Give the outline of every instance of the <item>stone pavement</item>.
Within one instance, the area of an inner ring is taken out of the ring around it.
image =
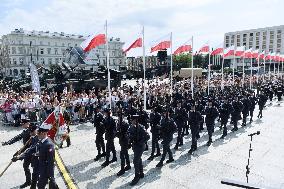
[[[221,133],[217,124],[214,134],[212,147],[205,146],[208,138],[206,131],[202,132],[201,137],[198,142],[198,150],[191,157],[187,153],[191,144],[191,136],[186,136],[185,143],[180,150],[174,151],[174,157],[176,161],[170,164],[166,164],[160,169],[154,168],[160,159],[158,158],[151,162],[147,161],[150,151],[143,153],[143,160],[145,176],[134,188],[153,188],[158,189],[187,188],[210,189],[235,188],[229,186],[223,185],[219,182],[224,178],[246,182],[245,176],[250,138],[247,135],[260,130],[261,134],[253,138],[252,146],[253,150],[251,154],[251,172],[249,176],[249,183],[258,185],[263,187],[278,188],[284,188],[284,129],[283,125],[284,119],[284,102],[279,106],[274,100],[273,104],[267,106],[263,113],[264,117],[260,119],[255,118],[253,123],[244,128],[240,128],[237,132],[228,134],[228,137],[224,140],[220,140]],[[129,188],[129,182],[134,178],[134,168],[121,177],[117,177],[116,174],[120,169],[119,150],[118,139],[115,140],[117,152],[118,161],[105,168],[101,168],[102,160],[94,163],[93,159],[96,155],[95,140],[95,130],[90,123],[71,126],[71,139],[72,145],[68,148],[65,147],[59,151],[65,163],[76,183],[82,189]],[[24,174],[21,162],[15,162],[0,180],[0,189],[16,188],[24,182]],[[21,146],[21,142],[11,146],[0,147],[0,171],[8,164],[13,153]],[[5,141],[20,132],[20,129],[10,128],[0,126],[0,142]],[[56,181],[62,189],[66,187],[57,170],[56,173]],[[133,157],[133,153],[130,149],[130,157],[132,162]],[[176,143],[176,135],[173,142]],[[228,126],[231,130],[232,125]],[[255,114],[259,111],[256,109]]]

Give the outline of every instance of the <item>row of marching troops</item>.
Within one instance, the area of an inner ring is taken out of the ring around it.
[[[272,101],[275,95],[280,103],[283,93],[283,84],[279,82],[261,84],[256,93],[250,90],[238,87],[229,87],[222,90],[212,90],[210,95],[205,95],[201,92],[195,92],[194,95],[177,89],[172,96],[162,94],[149,100],[149,105],[151,113],[144,111],[140,100],[131,99],[126,108],[121,101],[116,102],[117,113],[115,118],[112,114],[110,109],[104,108],[99,104],[95,107],[93,123],[96,130],[96,137],[95,141],[97,150],[97,155],[94,160],[97,161],[102,158],[106,158],[101,167],[105,167],[112,163],[117,161],[116,152],[114,141],[117,136],[120,147],[121,170],[116,175],[120,176],[131,169],[130,160],[128,150],[132,148],[134,155],[133,161],[135,172],[135,176],[130,184],[134,185],[138,183],[140,179],[144,177],[142,158],[143,151],[151,150],[151,155],[147,158],[150,161],[160,156],[160,160],[156,167],[162,167],[167,155],[169,157],[166,163],[170,163],[174,161],[171,145],[175,132],[177,135],[174,150],[178,150],[184,143],[184,137],[191,132],[191,139],[192,143],[188,153],[191,154],[197,150],[197,144],[201,133],[205,126],[208,133],[208,147],[213,143],[212,134],[214,133],[215,125],[217,118],[223,133],[220,139],[224,139],[227,135],[229,122],[233,125],[232,133],[238,130],[238,123],[241,119],[241,126],[245,128],[249,117],[249,124],[253,122],[254,111],[257,104],[259,111],[257,117],[262,118],[262,112],[268,100]],[[43,189],[49,183],[49,188],[58,188],[54,178],[54,160],[55,156],[54,145],[47,135],[48,131],[42,128],[38,128],[30,123],[29,118],[22,120],[24,129],[21,133],[9,141],[2,143],[2,145],[10,145],[22,139],[25,146],[13,155],[12,161],[23,160],[23,166],[26,178],[26,182],[20,188],[26,187]],[[151,137],[151,149],[148,146],[148,142]],[[31,164],[33,168],[32,176],[29,168]],[[70,145],[70,136],[67,141]],[[162,151],[160,147],[160,141],[162,145]],[[70,120],[70,116],[65,118]]]
[[[283,85],[280,83],[268,83],[261,86],[256,93],[248,89],[238,88],[226,88],[222,91],[214,91],[211,95],[206,97],[199,93],[195,93],[193,99],[191,94],[176,92],[170,101],[167,95],[158,97],[151,102],[152,110],[150,114],[143,110],[141,104],[136,104],[135,99],[126,109],[117,101],[118,113],[118,119],[116,120],[112,117],[110,109],[102,109],[99,104],[95,109],[93,124],[96,129],[96,141],[97,155],[94,160],[97,161],[102,158],[105,158],[104,163],[100,166],[105,167],[112,163],[117,161],[116,150],[114,143],[116,136],[119,140],[120,150],[121,170],[117,173],[117,177],[122,175],[131,168],[128,150],[132,147],[134,154],[133,162],[135,170],[135,176],[130,185],[135,185],[140,179],[144,177],[143,167],[141,158],[144,151],[149,150],[147,142],[149,140],[148,131],[151,133],[151,154],[148,158],[149,161],[161,156],[160,160],[156,167],[162,167],[167,154],[169,158],[165,163],[170,163],[174,161],[173,153],[170,147],[176,132],[177,134],[174,150],[178,150],[183,144],[184,136],[189,135],[189,131],[191,131],[192,144],[188,153],[191,154],[197,150],[197,143],[200,136],[200,132],[206,127],[208,134],[208,146],[212,145],[212,135],[214,131],[217,118],[220,123],[220,129],[224,130],[221,139],[224,139],[228,133],[227,127],[230,122],[233,126],[232,132],[238,131],[238,123],[241,119],[241,126],[244,127],[248,124],[247,120],[249,117],[249,124],[253,122],[254,111],[257,104],[259,111],[257,117],[262,119],[263,115],[262,112],[268,100],[272,101],[273,95],[277,96],[279,103],[283,94]],[[159,141],[161,141],[162,147],[162,154],[161,151]],[[112,153],[112,160],[110,158]]]

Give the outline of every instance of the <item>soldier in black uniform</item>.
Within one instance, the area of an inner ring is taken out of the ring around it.
[[[250,123],[252,123],[253,119],[253,113],[255,109],[256,101],[257,103],[257,98],[255,96],[254,92],[252,92],[249,98],[250,102],[251,102],[251,106],[249,110],[250,112]]]
[[[54,168],[55,154],[55,150],[54,145],[50,138],[48,138],[47,133],[48,133],[48,129],[43,128],[39,128],[38,131],[38,137],[40,141],[39,144],[38,155],[39,153],[39,172],[38,189],[45,189],[45,187],[48,183],[49,180],[49,188],[55,189],[59,189],[59,188],[56,183],[54,177]]]
[[[3,145],[1,146],[10,145],[22,139],[24,145],[27,143],[30,138],[30,129],[29,131],[30,124],[30,120],[27,118],[23,119],[22,120],[22,127],[24,128],[22,132],[21,133],[10,140],[1,144]],[[26,182],[20,186],[20,188],[24,188],[31,185],[31,173],[29,167],[31,163],[31,157],[26,157],[23,162],[23,166],[26,178]],[[24,150],[29,147],[30,147],[30,144],[27,144],[25,149]]]
[[[67,127],[67,131],[68,135],[66,139],[67,146],[68,148],[71,144],[71,140],[70,137],[69,133],[70,135],[70,131],[71,117],[70,112],[69,112],[66,110],[64,110],[63,115],[64,120]],[[63,144],[63,140],[60,146],[61,149],[63,145]]]
[[[279,84],[276,90],[276,92],[278,100],[278,104],[280,105],[280,102],[282,97],[283,91],[282,90],[282,86],[280,85]]]
[[[268,98],[264,95],[262,91],[260,91],[260,94],[258,96],[258,101],[259,109],[259,113],[257,117],[260,118],[262,118],[263,117],[262,112],[264,107],[266,103]]]
[[[142,105],[140,105],[138,114],[139,116],[139,123],[144,126],[145,129],[147,130],[149,126],[148,125],[148,120],[149,118],[147,112],[143,110],[143,109]],[[145,151],[149,150],[148,149],[148,145],[147,142],[146,142],[145,146],[146,144]]]
[[[225,139],[224,138],[227,134],[227,126],[228,120],[230,116],[230,115],[233,111],[233,107],[229,102],[227,98],[224,98],[224,102],[221,106],[219,112],[220,112],[220,116],[221,126],[223,129],[223,133],[221,137],[221,139]]]
[[[163,166],[163,162],[165,159],[167,154],[169,155],[169,159],[165,162],[168,163],[170,163],[174,161],[172,153],[170,148],[170,144],[173,139],[173,135],[176,130],[177,127],[176,124],[173,119],[170,118],[170,110],[169,108],[165,108],[163,117],[161,121],[161,129],[160,127],[161,132],[161,136],[163,147],[163,151],[162,156],[160,162],[155,166],[157,167],[161,167]]]
[[[116,134],[116,125],[114,120],[111,116],[110,113],[111,115],[110,109],[105,109],[104,111],[105,115],[105,119],[103,123],[105,130],[105,138],[107,142],[106,143],[106,160],[102,165],[102,167],[105,167],[109,165],[109,164],[114,162],[117,161],[116,152],[114,143],[114,139]],[[113,156],[113,158],[110,162],[109,160],[110,156],[110,152],[112,152]]]
[[[38,156],[36,153],[36,152],[38,148],[39,140],[37,134],[37,127],[36,125],[32,125],[29,129],[31,133],[30,146],[30,147],[25,150],[22,154],[18,154],[12,158],[13,163],[14,162],[18,160],[22,160],[24,159],[31,158],[31,164],[33,168],[32,178],[31,185],[30,189],[36,189],[36,187],[39,175],[38,164]]]
[[[242,125],[243,127],[246,126],[246,120],[249,113],[250,107],[251,109],[251,102],[248,98],[247,94],[244,94],[242,102],[243,103],[243,107],[242,112],[243,118]]]
[[[243,106],[242,102],[239,101],[239,97],[237,96],[235,96],[235,98],[233,102],[232,101],[233,110],[232,114],[231,119],[233,123],[234,128],[232,130],[233,132],[238,130],[237,123],[238,125],[238,120],[240,120],[241,114],[243,107]]]
[[[159,142],[158,144],[159,138],[159,128],[161,117],[160,113],[158,111],[158,107],[156,107],[150,115],[150,122],[151,130],[150,130],[152,134],[152,149],[150,157],[147,159],[150,160],[150,161],[154,159],[154,157],[157,157],[161,155],[160,151]],[[154,154],[156,149],[157,149],[157,151],[156,155]]]
[[[150,137],[146,130],[143,127],[143,126],[138,123],[138,119],[139,115],[133,115],[132,118],[132,124],[129,130],[129,143],[132,148],[134,153],[134,157],[133,162],[135,170],[135,176],[130,185],[133,186],[138,183],[138,181],[142,178],[144,178],[143,167],[142,160],[141,158],[143,153],[145,149],[145,142],[147,142],[148,141]]]
[[[208,102],[208,106],[205,110],[205,114],[206,116],[205,121],[208,133],[209,139],[207,143],[207,146],[210,146],[212,142],[212,135],[214,131],[215,120],[218,116],[219,115],[218,110],[214,107],[212,106],[212,102],[210,99]]]
[[[105,149],[104,137],[103,136],[105,132],[105,128],[103,124],[104,121],[103,114],[100,112],[101,108],[99,105],[95,107],[94,120],[93,119],[94,126],[96,129],[96,142],[95,140],[97,150],[98,152],[97,156],[93,159],[96,161],[97,161],[101,158],[106,156]]]
[[[177,103],[177,107],[175,108],[174,119],[175,122],[177,126],[178,136],[177,135],[177,140],[176,144],[174,148],[176,151],[178,148],[178,146],[182,146],[183,144],[183,129],[186,121],[187,115],[186,111],[181,107],[181,103],[179,100]]]
[[[189,123],[192,136],[192,144],[190,149],[188,153],[191,154],[196,150],[197,150],[197,137],[199,133],[199,126],[201,121],[202,123],[203,118],[200,113],[196,111],[196,106],[193,104],[192,103],[191,109],[188,116],[188,121]]]
[[[121,163],[121,169],[117,174],[117,176],[121,176],[122,175],[127,171],[131,169],[129,157],[128,151],[129,139],[128,133],[129,125],[125,122],[123,121],[123,117],[122,106],[121,106],[118,111],[118,115],[117,130],[117,136],[119,140],[119,143],[121,147],[120,155]],[[125,166],[126,163],[126,168]]]

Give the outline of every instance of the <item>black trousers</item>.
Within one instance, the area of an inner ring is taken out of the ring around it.
[[[141,158],[145,148],[145,144],[142,145],[140,146],[141,145],[133,146],[134,157],[133,161],[135,172],[135,176],[137,176],[143,173],[143,169],[142,158]]]
[[[212,135],[214,131],[214,124],[210,123],[206,123],[207,131],[208,131],[209,141],[212,141]]]
[[[110,156],[110,152],[114,153],[113,154],[113,158],[116,158],[116,152],[114,144],[114,139],[109,139],[108,141],[107,139],[106,148],[106,161],[109,161]]]
[[[130,165],[130,163],[128,151],[128,144],[121,144],[120,158],[121,160],[121,169],[124,169],[125,165],[125,164]]]
[[[96,141],[95,141],[98,152],[98,154],[105,153],[105,145],[103,135],[104,134],[100,135],[102,134],[97,134],[96,137]]]
[[[26,180],[26,182],[31,182],[31,173],[29,167],[31,164],[31,160],[33,159],[29,158],[25,158],[23,162],[23,166],[25,174]]]
[[[176,145],[177,146],[181,144],[183,144],[183,138],[184,134],[183,136],[183,130],[182,132],[183,125],[178,125],[178,133]]]
[[[157,150],[158,155],[160,153],[160,149],[158,141],[158,134],[154,133],[154,135],[152,132],[152,148],[151,155],[154,155],[156,148]]]
[[[173,155],[171,151],[170,146],[171,141],[163,141],[163,151],[161,161],[164,161],[166,157],[167,153],[169,155],[169,159],[173,159]]]
[[[228,118],[221,118],[221,126],[223,129],[223,134],[224,136],[227,135],[227,128]]]
[[[198,125],[192,125],[190,126],[192,137],[192,142],[191,149],[196,150],[197,148],[197,136],[199,133],[199,129]]]

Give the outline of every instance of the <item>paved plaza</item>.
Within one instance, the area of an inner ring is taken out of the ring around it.
[[[229,133],[225,140],[220,140],[221,132],[217,124],[214,132],[213,143],[210,147],[205,146],[208,138],[206,130],[201,133],[201,137],[198,142],[198,150],[191,157],[187,153],[191,144],[191,135],[185,137],[185,143],[180,150],[174,152],[174,162],[170,164],[166,164],[160,169],[154,168],[160,159],[158,157],[153,161],[147,161],[151,151],[144,152],[143,159],[145,178],[141,180],[135,188],[143,188],[166,189],[178,188],[211,189],[234,188],[224,185],[219,182],[224,178],[246,182],[245,176],[250,138],[248,134],[258,131],[262,132],[259,136],[254,136],[252,145],[253,149],[251,156],[251,173],[249,176],[249,183],[257,185],[266,188],[284,188],[284,129],[283,125],[284,119],[284,102],[279,106],[275,100],[272,104],[268,104],[264,111],[264,117],[260,119],[255,118],[252,124],[240,129],[234,133]],[[82,124],[71,126],[71,140],[72,144],[68,149],[64,143],[64,148],[58,150],[71,175],[80,189],[85,189],[126,188],[130,188],[129,183],[134,178],[134,168],[121,177],[117,177],[116,174],[120,169],[120,159],[106,168],[100,168],[104,160],[97,162],[93,160],[97,153],[95,145],[95,129],[91,123]],[[24,181],[24,173],[21,161],[12,164],[5,174],[0,179],[0,189],[18,188]],[[18,141],[15,145],[0,147],[0,170],[2,171],[9,162],[15,151],[21,147],[22,143]],[[6,141],[20,132],[21,128],[11,128],[0,125],[0,142]],[[67,188],[57,169],[56,170],[56,180],[61,189]],[[119,147],[118,140],[115,138],[117,153],[119,158]],[[172,144],[172,150],[176,141],[176,134]],[[133,159],[133,153],[130,149],[130,158]],[[257,114],[258,108],[254,113]],[[232,125],[228,126],[231,130]]]

